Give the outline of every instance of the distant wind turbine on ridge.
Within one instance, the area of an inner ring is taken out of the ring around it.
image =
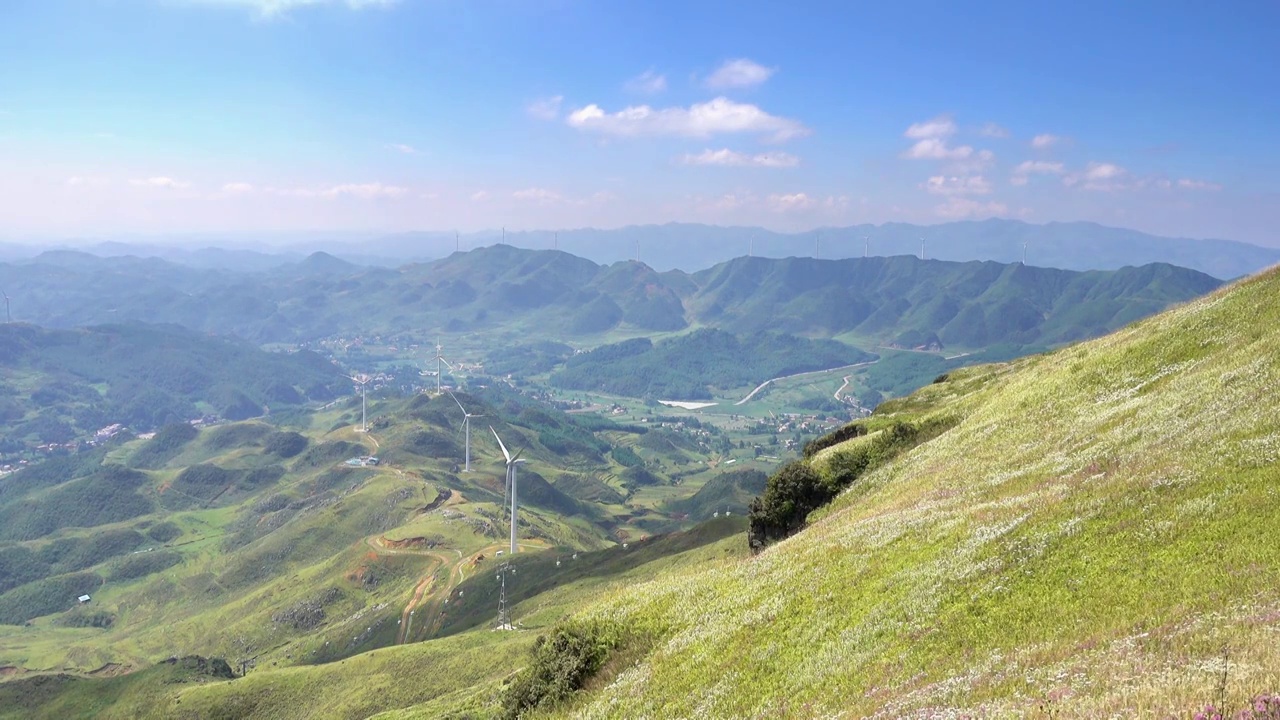
[[[446,365],[452,370],[455,367],[442,356],[442,347],[438,338],[436,346],[436,355],[433,359],[437,361],[437,393],[439,394],[442,390],[442,386],[441,382],[442,376],[442,367]]]
[[[517,552],[517,515],[518,511],[517,492],[517,476],[516,467],[518,463],[526,462],[519,457],[523,452],[523,448],[513,457],[509,452],[492,426],[489,426],[503,454],[506,465],[506,478],[510,491],[510,540],[509,553],[513,555]]]
[[[6,323],[12,323],[12,320],[10,310],[10,299],[6,292],[0,292],[3,296],[5,304],[6,316]]]
[[[869,237],[864,236],[864,253],[863,257],[865,258],[869,257]]]
[[[925,239],[921,237],[921,255],[920,253],[921,260],[925,260]]]
[[[464,420],[463,425],[464,429],[465,441],[464,472],[471,473],[470,462],[470,422],[473,417],[485,417],[482,415],[475,415],[468,412],[462,405],[456,396],[451,392],[449,393],[464,414]]]
[[[347,376],[361,387],[362,411],[362,415],[361,432],[367,432],[366,395],[366,390],[367,384],[373,379],[369,376],[364,374],[360,374],[353,376]]]

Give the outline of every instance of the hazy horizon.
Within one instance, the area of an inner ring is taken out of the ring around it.
[[[125,3],[55,1],[8,4],[0,13],[0,46],[16,72],[0,76],[0,234],[23,237],[195,233],[355,232],[373,234],[440,229],[604,227],[685,222],[764,227],[781,232],[867,223],[928,223],[997,217],[1034,221],[1092,221],[1164,236],[1222,238],[1276,247],[1280,217],[1279,152],[1264,142],[1280,99],[1260,92],[1280,58],[1266,31],[1280,20],[1274,7],[1241,8],[1232,13],[1140,3],[1110,9],[1104,24],[1091,11],[1000,3],[974,8],[896,6],[855,9],[828,2],[785,13],[766,8],[668,3],[658,8],[605,7],[569,0],[541,6],[377,0],[141,0]]]

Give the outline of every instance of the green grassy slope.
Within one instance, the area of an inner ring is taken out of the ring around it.
[[[1272,398],[1280,372],[1280,273],[1273,272],[1088,343],[1011,364],[963,371],[883,409],[918,417],[953,413],[961,419],[954,428],[872,473],[812,518],[812,527],[754,557],[632,586],[580,612],[579,620],[612,623],[660,638],[655,650],[638,664],[560,712],[575,717],[996,716],[1059,712],[1081,717],[1184,714],[1213,701],[1238,706],[1254,693],[1280,689],[1280,522],[1280,408]]]

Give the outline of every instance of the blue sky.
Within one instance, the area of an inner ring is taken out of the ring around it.
[[[629,2],[602,0],[7,0],[0,5],[0,235],[18,239],[141,233],[600,227],[678,221],[760,225],[782,230],[887,221],[930,223],[997,216],[1031,221],[1089,220],[1178,236],[1229,238],[1280,246],[1280,147],[1272,137],[1280,109],[1279,5],[1261,0],[1214,7],[1192,2],[775,3]]]

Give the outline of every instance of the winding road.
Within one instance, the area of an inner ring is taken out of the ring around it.
[[[733,404],[736,406],[742,405],[749,401],[757,394],[774,382],[811,375],[818,375],[843,370],[849,370],[874,364],[879,361],[877,360],[870,361],[823,370],[811,371],[773,378],[765,381],[752,390],[745,398]]]

